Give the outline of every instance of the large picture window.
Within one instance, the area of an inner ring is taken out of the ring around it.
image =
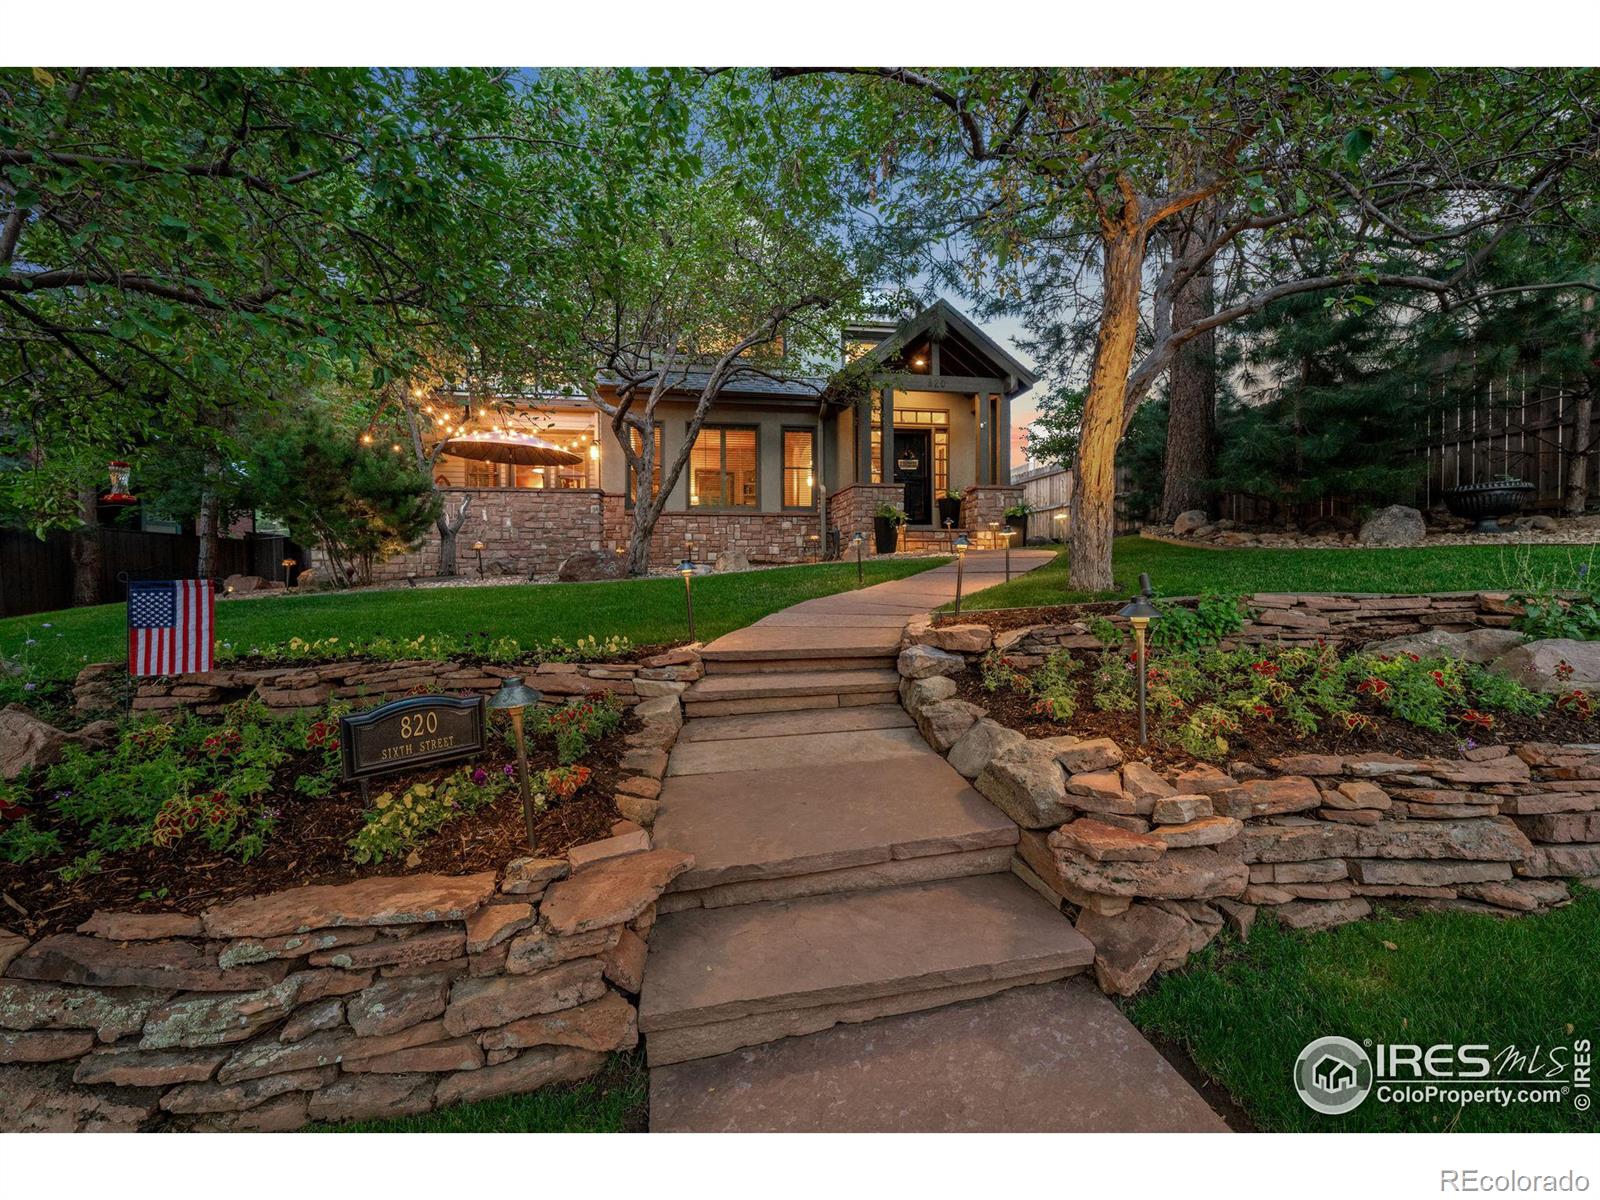
[[[653,458],[651,472],[651,484],[648,496],[653,497],[660,492],[662,474],[663,443],[661,427],[657,425],[653,430]],[[633,508],[636,482],[634,469],[630,464],[627,469],[627,486],[625,496],[626,507]],[[642,439],[638,430],[630,428],[629,435],[632,448],[635,453],[642,453]]]
[[[703,427],[691,452],[689,503],[691,507],[720,508],[758,508],[757,469],[757,430],[753,428]]]
[[[813,429],[783,429],[783,506],[787,508],[810,508],[814,502],[814,452],[815,442]]]

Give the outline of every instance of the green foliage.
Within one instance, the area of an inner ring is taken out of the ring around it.
[[[1005,509],[1003,515],[1008,518],[1013,517],[1027,517],[1034,511],[1032,506],[1025,502],[1020,502],[1009,506]]]
[[[62,847],[59,836],[55,831],[40,829],[35,826],[31,816],[23,816],[0,825],[0,861],[18,865],[27,863],[37,858],[47,857],[60,853]]]
[[[1176,604],[1165,606],[1161,620],[1152,623],[1150,640],[1152,648],[1180,653],[1191,653],[1217,644],[1238,632],[1245,624],[1245,610],[1242,596],[1221,596],[1208,593],[1200,598],[1193,608]]]
[[[341,429],[315,408],[307,410],[299,420],[260,440],[253,457],[253,479],[263,508],[286,523],[295,539],[320,546],[328,556],[336,577],[345,582],[366,582],[375,563],[416,546],[442,509],[429,478],[407,457],[384,447],[362,446],[348,429]]]
[[[350,840],[350,858],[359,865],[381,863],[407,854],[450,821],[488,806],[511,786],[511,779],[502,772],[490,772],[480,768],[463,768],[436,782],[418,782],[398,795],[387,791],[380,794],[366,814],[364,827]]]
[[[878,505],[873,513],[876,518],[890,521],[895,524],[904,524],[908,519],[908,515],[904,509],[897,505],[885,502]]]
[[[537,710],[533,717],[535,730],[554,739],[559,763],[574,764],[587,753],[593,743],[616,729],[621,724],[622,704],[612,693],[604,692],[593,696],[576,697],[555,708]]]
[[[1522,554],[1518,560],[1518,587],[1511,599],[1525,610],[1513,620],[1512,627],[1532,639],[1600,640],[1600,582],[1591,573],[1595,549],[1591,546],[1585,559],[1539,570]]]

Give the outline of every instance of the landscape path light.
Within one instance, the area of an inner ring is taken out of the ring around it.
[[[483,558],[483,552],[486,546],[481,540],[477,540],[472,544],[472,548],[476,554],[477,558],[477,567],[480,578],[484,575]]]
[[[962,597],[964,557],[969,545],[966,535],[962,534],[956,538],[954,545],[957,557],[957,574],[954,610],[956,615],[960,615]]]
[[[864,532],[858,531],[853,536],[850,543],[855,551],[858,580],[858,588],[864,584],[863,564],[863,548],[865,540]]]
[[[1149,625],[1162,617],[1161,611],[1150,601],[1152,590],[1148,574],[1140,573],[1140,593],[1132,598],[1131,602],[1120,611],[1119,615],[1129,620],[1134,632],[1137,679],[1137,697],[1139,721],[1139,739],[1141,746],[1147,742],[1147,662],[1146,635]]]
[[[1064,510],[1058,512],[1054,515],[1055,529],[1055,540],[1060,543],[1063,539],[1064,527],[1062,523],[1066,521],[1068,517],[1068,513]]]
[[[1004,555],[1005,569],[1005,582],[1009,583],[1011,579],[1011,562],[1010,553],[1012,541],[1016,531],[1008,525],[1005,531]]]
[[[692,598],[692,578],[695,572],[695,564],[686,557],[679,566],[678,570],[684,579],[685,587],[686,611],[689,640],[692,642],[696,641],[694,614]]]
[[[290,579],[289,572],[296,564],[296,559],[291,557],[285,557],[280,564],[284,570],[284,580],[287,585]]]
[[[504,678],[500,688],[489,701],[489,708],[507,712],[511,721],[517,755],[520,795],[524,816],[527,841],[530,851],[535,849],[535,818],[531,795],[524,729],[524,714],[527,707],[537,705],[542,698],[541,693],[524,685],[520,675]]]
[[[987,524],[990,531],[990,547],[992,548],[998,544],[1000,523],[996,521],[992,521]]]

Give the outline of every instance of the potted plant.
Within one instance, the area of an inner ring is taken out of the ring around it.
[[[937,499],[938,520],[941,528],[952,528],[960,524],[963,493],[956,489],[945,489]]]
[[[897,548],[899,526],[905,523],[908,518],[907,513],[901,508],[893,504],[885,503],[878,506],[874,515],[875,554],[893,554]]]
[[[1028,518],[1032,511],[1032,506],[1023,501],[1004,509],[1004,515],[1007,525],[1015,531],[1014,544],[1019,545],[1025,544],[1027,535]]]
[[[1475,533],[1502,533],[1496,518],[1515,514],[1536,489],[1534,484],[1511,476],[1498,476],[1490,481],[1468,484],[1445,490],[1443,495],[1447,508],[1455,516],[1476,521]]]

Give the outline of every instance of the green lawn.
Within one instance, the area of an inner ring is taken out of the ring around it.
[[[1130,1004],[1129,1016],[1143,1030],[1181,1043],[1205,1072],[1227,1089],[1263,1131],[1568,1131],[1596,1129],[1594,1110],[1579,1111],[1572,1102],[1510,1106],[1380,1103],[1374,1095],[1343,1117],[1322,1116],[1304,1105],[1293,1088],[1291,1072],[1299,1050],[1316,1037],[1339,1034],[1361,1043],[1488,1044],[1490,1056],[1511,1043],[1526,1052],[1594,1038],[1600,1030],[1600,892],[1578,887],[1573,905],[1544,915],[1506,919],[1467,913],[1428,913],[1402,919],[1384,915],[1321,934],[1296,935],[1267,918],[1258,923],[1248,943],[1220,942]]]
[[[374,637],[411,638],[422,634],[466,637],[479,633],[515,639],[526,646],[552,638],[627,636],[636,644],[658,644],[686,639],[684,585],[677,576],[605,583],[390,590],[223,601],[217,605],[218,638],[242,652],[299,637],[308,641],[335,636],[346,642]],[[115,604],[0,620],[0,657],[30,664],[32,677],[41,680],[71,678],[85,662],[123,660],[126,656],[125,607]],[[694,578],[693,589],[697,636],[708,640],[800,601],[856,587],[854,562],[800,566]],[[864,565],[867,584],[905,577],[941,564],[942,558],[872,560]]]
[[[648,1078],[641,1050],[625,1054],[613,1054],[600,1074],[574,1084],[548,1087],[532,1093],[461,1105],[417,1116],[351,1124],[311,1127],[317,1132],[431,1133],[579,1133],[638,1132],[644,1130],[647,1114]]]
[[[1115,596],[1126,597],[1137,588],[1138,574],[1148,571],[1159,594],[1177,596],[1206,593],[1239,594],[1259,591],[1364,592],[1453,591],[1511,589],[1532,584],[1537,576],[1554,574],[1567,581],[1574,567],[1591,559],[1592,547],[1515,545],[1385,549],[1375,548],[1288,550],[1252,549],[1215,549],[1175,545],[1131,536],[1117,539],[1114,550]],[[1056,560],[1020,579],[981,592],[965,608],[1021,607],[1110,598],[1067,590],[1065,550]]]

